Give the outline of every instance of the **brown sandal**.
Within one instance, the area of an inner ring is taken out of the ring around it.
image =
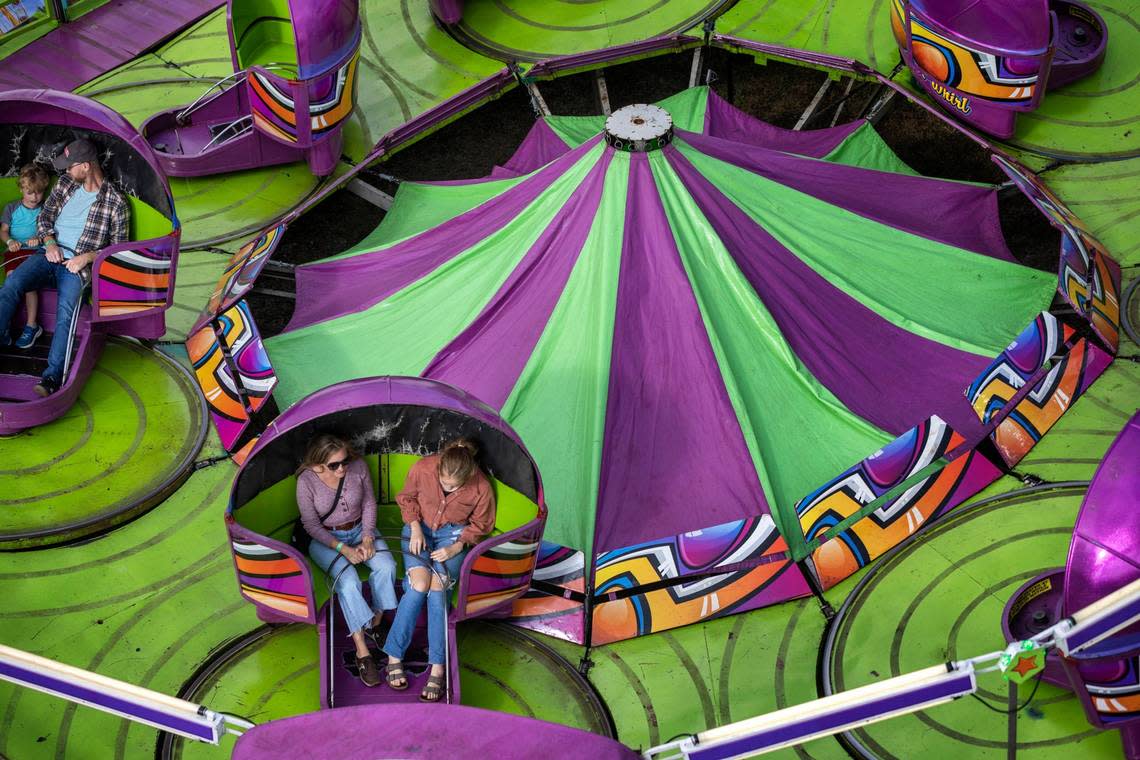
[[[359,676],[364,685],[368,687],[374,687],[380,684],[381,679],[376,665],[372,656],[360,657],[359,654],[356,658]]]
[[[399,691],[406,690],[409,685],[402,663],[388,663],[386,667],[386,679],[388,686],[395,690]],[[395,681],[403,681],[401,685],[396,685]]]
[[[441,701],[445,676],[441,675],[429,675],[428,679],[420,696],[420,701],[429,703]]]

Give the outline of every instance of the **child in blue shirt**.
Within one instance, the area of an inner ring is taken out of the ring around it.
[[[39,253],[43,253],[37,231],[37,223],[50,181],[45,170],[34,164],[26,164],[20,171],[18,184],[23,198],[6,205],[0,215],[0,241],[12,254],[22,249],[40,249]],[[38,323],[39,296],[35,290],[25,293],[25,303],[27,315],[26,325],[15,342],[16,348],[29,349],[43,332]]]

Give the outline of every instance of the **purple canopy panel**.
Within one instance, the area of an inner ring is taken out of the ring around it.
[[[1043,54],[1050,43],[1049,0],[909,0],[912,7],[940,30],[968,44],[998,51],[1029,56]]]
[[[1063,610],[1067,615],[1115,591],[1140,577],[1140,411],[1134,415],[1114,441],[1094,475],[1077,519],[1066,565]],[[1127,630],[1137,631],[1140,626],[1134,626]]]
[[[430,0],[430,5],[431,11],[442,23],[451,25],[459,23],[462,17],[463,5],[463,0]]]
[[[543,118],[536,122],[511,158],[500,167],[496,165],[490,176],[494,178],[514,177],[527,174],[554,160],[571,149],[553,130]]]
[[[726,101],[710,88],[705,116],[704,133],[709,136],[770,149],[790,152],[815,158],[822,158],[837,148],[844,140],[865,123],[862,119],[834,127],[822,129],[801,131],[788,130],[769,124],[747,114]]]
[[[996,188],[918,176],[891,174],[864,168],[813,160],[765,148],[748,148],[718,138],[677,130],[677,136],[701,152],[885,225],[949,245],[1007,261],[1015,261],[1006,244],[1000,228]],[[963,226],[958,220],[971,217],[977,224]]]
[[[605,178],[613,153],[608,149],[553,221],[545,230],[477,318],[442,350],[423,371],[423,376],[464,387],[494,407],[502,408],[540,337],[569,277],[589,233],[600,201]]]
[[[62,25],[0,61],[0,88],[41,87],[69,91],[129,61],[222,4],[220,0],[114,0]]]
[[[456,756],[455,747],[462,747],[463,756],[501,758],[509,760],[568,753],[597,760],[637,760],[642,756],[613,739],[566,726],[510,714],[456,705],[401,704],[357,706],[317,712],[276,720],[254,727],[239,738],[231,756],[233,760],[281,760],[285,758],[336,758],[340,760],[373,760],[378,757],[420,758],[429,759]]]
[[[477,243],[513,220],[574,163],[598,143],[601,137],[590,140],[547,166],[512,189],[481,205],[432,229],[393,246],[382,257],[364,256],[298,267],[296,271],[297,307],[285,332],[367,309],[435,269],[453,257],[455,253]]]
[[[620,265],[600,483],[593,549],[598,553],[693,529],[693,525],[714,525],[770,513],[676,244],[645,153],[630,156],[629,188]]]
[[[665,150],[673,166],[745,276],[776,321],[790,346],[813,374],[852,411],[881,428],[898,436],[936,412],[975,444],[984,435],[978,419],[960,391],[989,363],[988,359],[932,341],[890,323],[846,293],[834,287],[718,191],[672,146]],[[906,395],[896,392],[901,384],[908,388]],[[864,186],[865,194],[872,193],[872,182]]]

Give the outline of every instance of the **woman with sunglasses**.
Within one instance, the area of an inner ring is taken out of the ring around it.
[[[302,525],[311,538],[309,554],[335,581],[335,591],[354,644],[360,678],[366,686],[377,686],[381,679],[364,637],[365,627],[377,630],[384,610],[395,609],[397,605],[394,587],[395,563],[391,553],[382,545],[377,551],[376,504],[373,486],[367,464],[356,456],[348,444],[336,436],[322,433],[311,440],[298,472],[296,492]],[[368,566],[371,605],[364,598],[357,572],[350,566],[362,563]]]
[[[401,541],[407,572],[403,595],[383,649],[388,656],[387,682],[395,690],[407,689],[408,681],[402,662],[426,598],[427,613],[429,676],[420,696],[422,702],[440,702],[446,677],[444,673],[447,602],[445,594],[458,576],[465,552],[491,531],[495,522],[495,502],[490,483],[475,462],[476,446],[464,438],[446,443],[440,453],[418,460],[410,469],[397,499],[405,525]]]

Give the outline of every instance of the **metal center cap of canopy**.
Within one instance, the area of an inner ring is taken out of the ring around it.
[[[605,141],[615,149],[630,152],[646,152],[658,149],[670,143],[673,137],[673,122],[669,113],[659,106],[648,104],[634,104],[614,111],[606,120],[605,129]]]

